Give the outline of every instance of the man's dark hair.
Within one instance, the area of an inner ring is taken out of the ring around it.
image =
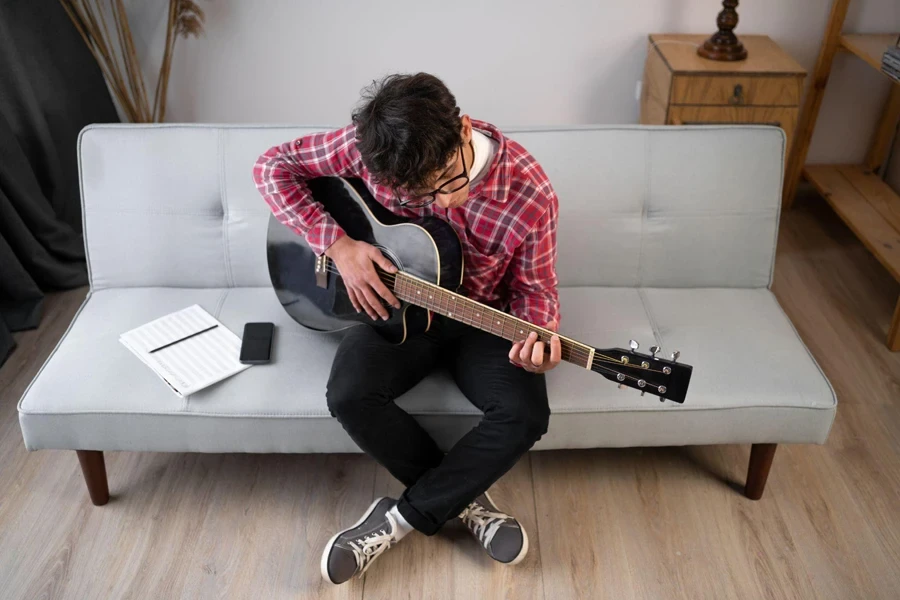
[[[430,178],[445,167],[459,147],[461,138],[460,110],[453,95],[441,80],[427,72],[411,75],[390,75],[366,88],[363,92],[360,105],[351,116],[356,127],[357,145],[364,163],[373,176],[380,184],[403,190],[420,190],[431,184]]]

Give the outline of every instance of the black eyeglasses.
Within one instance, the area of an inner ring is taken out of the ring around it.
[[[462,173],[446,181],[439,187],[432,191],[414,198],[405,200],[398,200],[399,204],[404,207],[413,208],[422,208],[430,205],[435,202],[437,194],[448,194],[456,192],[466,186],[469,182],[469,177],[465,161],[465,157],[462,151],[463,145],[460,143],[460,154],[462,159],[463,167]],[[470,140],[470,147],[472,143]]]

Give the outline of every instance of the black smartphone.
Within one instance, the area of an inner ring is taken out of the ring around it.
[[[270,361],[274,328],[274,324],[266,322],[251,322],[245,324],[243,334],[239,361],[244,364],[263,364]]]

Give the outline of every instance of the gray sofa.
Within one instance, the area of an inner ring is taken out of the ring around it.
[[[306,330],[287,316],[269,283],[266,256],[267,207],[252,184],[251,169],[256,157],[272,145],[323,128],[180,125],[130,126],[91,126],[81,133],[78,149],[90,291],[72,323],[19,402],[20,425],[27,449],[77,449],[93,501],[101,505],[109,495],[102,451],[241,452],[356,452],[360,451],[326,409],[324,388],[339,335]],[[689,128],[629,126],[507,130],[541,161],[560,197],[559,270],[563,333],[598,347],[625,346],[633,337],[646,349],[658,343],[667,357],[675,348],[695,370],[686,402],[681,406],[619,388],[598,375],[564,364],[547,375],[552,413],[548,432],[534,449],[754,443],[746,493],[759,498],[777,443],[825,443],[836,412],[834,392],[770,291],[778,226],[785,137],[780,129],[754,126]],[[276,328],[273,364],[254,367],[194,395],[180,399],[118,341],[119,333],[197,302],[239,336],[246,321],[274,321]],[[413,413],[444,447],[449,447],[480,419],[480,412],[467,402],[446,374],[438,371],[400,399],[399,404]]]

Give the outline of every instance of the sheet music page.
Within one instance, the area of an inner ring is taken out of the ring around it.
[[[188,395],[251,367],[239,362],[241,339],[197,304],[162,317],[122,334],[119,340],[170,385],[178,396]],[[152,353],[151,350],[205,329],[216,324],[215,328]]]

